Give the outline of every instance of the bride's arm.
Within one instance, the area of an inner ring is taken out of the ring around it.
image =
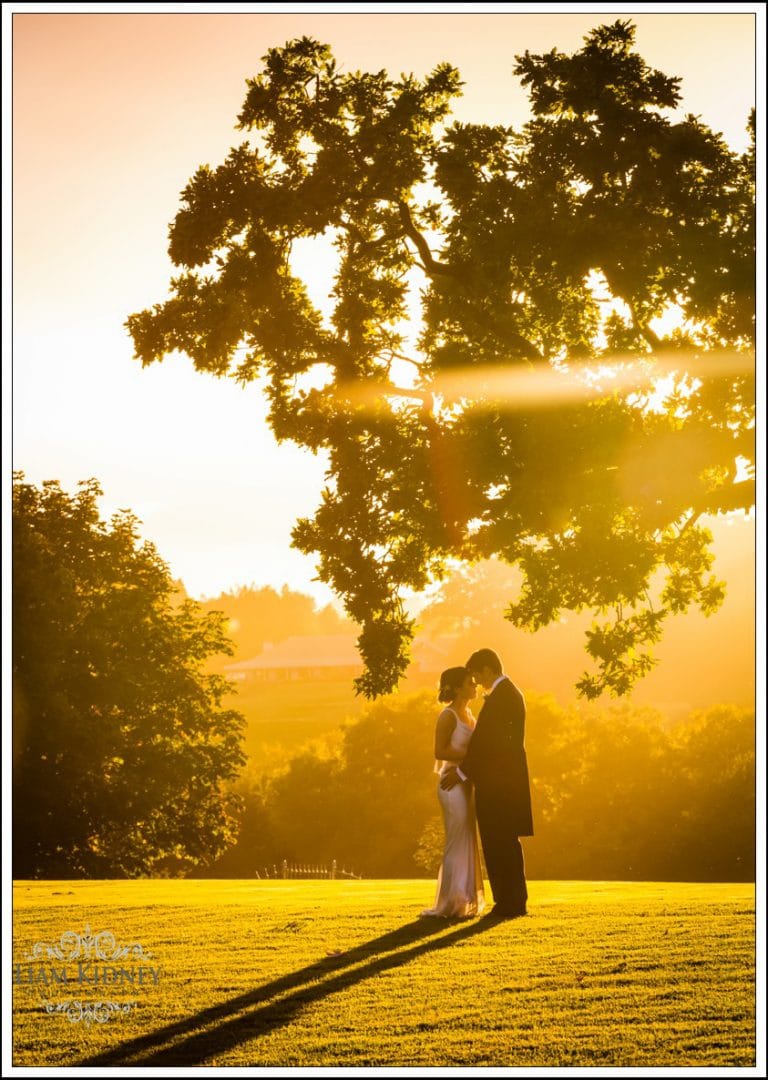
[[[451,745],[451,737],[456,726],[456,719],[450,711],[446,710],[439,716],[436,727],[434,751],[436,759],[444,761],[459,762],[463,760],[464,752],[457,752]]]

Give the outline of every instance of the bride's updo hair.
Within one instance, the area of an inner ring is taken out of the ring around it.
[[[462,686],[469,672],[467,668],[463,666],[459,666],[450,668],[444,671],[440,678],[440,684],[438,698],[438,702],[445,703],[454,700]]]

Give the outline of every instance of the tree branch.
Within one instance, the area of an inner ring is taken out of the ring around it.
[[[694,509],[691,514],[680,529],[678,533],[678,538],[682,537],[696,522],[701,516],[704,511]]]
[[[405,233],[414,243],[422,260],[424,270],[432,278],[442,276],[450,277],[461,285],[470,296],[473,292],[462,276],[450,267],[434,258],[425,239],[414,224],[408,204],[403,200],[396,200]],[[526,338],[516,332],[501,326],[496,322],[496,328],[498,333],[518,350],[527,360],[540,361],[542,356],[539,350]]]
[[[700,496],[692,503],[690,515],[680,529],[677,536],[682,537],[698,520],[703,514],[712,514],[738,510],[748,511],[755,504],[756,490],[755,478],[751,478]]]
[[[697,514],[725,512],[739,509],[747,511],[755,504],[756,490],[756,483],[754,478],[750,478],[701,496],[695,502],[692,508]]]
[[[428,406],[430,411],[433,407],[434,399],[432,392],[419,390],[414,388],[402,388],[393,386],[383,388],[383,393],[389,396],[402,397],[410,397],[421,401]]]
[[[662,347],[662,341],[648,325],[639,319],[633,303],[622,296],[630,311],[634,326],[644,339],[650,346],[653,352],[658,352]]]
[[[609,272],[603,265],[602,272],[614,297],[624,302],[629,310],[634,328],[650,346],[653,352],[657,352],[662,348],[663,344],[661,340],[650,327],[639,318],[634,302],[626,295],[624,290],[617,286],[615,268]]]
[[[388,351],[391,358],[403,361],[412,365],[419,370],[423,370],[423,361],[419,361],[399,353],[395,350],[389,349]]]
[[[421,258],[425,270],[430,276],[445,275],[458,279],[458,275],[449,267],[434,258],[424,237],[415,226],[408,204],[403,200],[396,200],[402,225],[406,234],[414,243]]]

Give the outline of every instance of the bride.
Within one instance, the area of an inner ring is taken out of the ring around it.
[[[485,906],[474,803],[474,789],[470,783],[460,783],[445,791],[438,785],[438,795],[444,819],[445,839],[443,858],[438,877],[436,898],[433,908],[421,912],[425,916],[463,917],[479,914]],[[463,760],[476,722],[467,705],[475,697],[476,689],[473,677],[464,666],[447,669],[441,676],[438,701],[448,703],[438,717],[435,736],[435,770],[441,776],[449,768]]]

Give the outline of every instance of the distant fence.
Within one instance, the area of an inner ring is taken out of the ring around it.
[[[295,864],[284,859],[281,864],[255,870],[255,876],[258,880],[262,878],[273,879],[324,879],[335,880],[341,878],[361,880],[363,876],[343,867],[339,870],[337,861],[333,860],[330,864]]]

